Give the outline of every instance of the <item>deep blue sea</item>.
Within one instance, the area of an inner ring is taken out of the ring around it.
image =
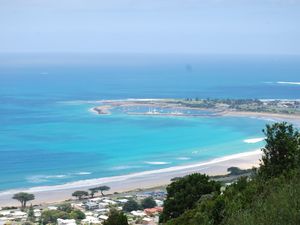
[[[57,55],[11,55],[0,55],[0,190],[57,184],[86,179],[112,176],[169,167],[203,161],[227,155],[254,150],[262,146],[262,142],[253,144],[245,143],[245,139],[263,137],[261,130],[268,121],[253,118],[217,117],[194,118],[147,116],[131,116],[119,113],[103,116],[91,112],[90,108],[98,105],[97,100],[110,99],[145,98],[229,98],[300,99],[300,56],[221,56],[127,55]]]

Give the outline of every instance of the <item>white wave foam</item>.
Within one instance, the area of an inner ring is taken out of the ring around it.
[[[187,157],[178,157],[175,159],[180,160],[189,160],[191,158]]]
[[[61,190],[90,187],[94,185],[105,184],[113,182],[118,182],[126,180],[133,178],[143,177],[151,175],[165,173],[181,171],[200,167],[207,166],[226,161],[243,157],[252,156],[261,154],[261,149],[256,149],[258,150],[253,151],[235,154],[218,158],[208,161],[195,164],[186,165],[180,166],[175,166],[167,168],[141,172],[124,175],[109,177],[90,179],[71,182],[62,185],[44,186],[34,187],[26,189],[14,189],[0,192],[0,196],[6,195],[10,195],[16,193],[20,191],[25,191],[31,193],[40,192],[44,192]]]
[[[111,168],[110,170],[116,171],[117,170],[123,170],[136,168],[140,168],[140,166],[133,166],[125,165],[123,166],[116,166]]]
[[[90,172],[79,172],[74,174],[78,175],[90,175],[92,173]]]
[[[283,84],[296,85],[300,85],[300,82],[292,82],[282,81],[278,81],[277,84]]]
[[[170,164],[170,162],[156,161],[147,161],[144,163],[152,165],[161,165]]]
[[[253,138],[251,139],[245,139],[243,142],[251,144],[261,142],[265,140],[265,138]]]
[[[58,175],[39,175],[31,176],[27,178],[27,181],[31,183],[37,183],[46,182],[52,179],[61,179],[66,178],[69,176],[64,174],[60,174]]]

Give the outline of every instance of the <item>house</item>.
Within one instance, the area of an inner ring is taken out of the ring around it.
[[[10,214],[12,218],[13,217],[15,219],[26,219],[27,217],[27,213],[20,211],[15,211]]]
[[[108,218],[109,217],[105,215],[101,215],[100,214],[99,219],[103,220],[107,220]]]
[[[102,222],[97,218],[92,216],[88,216],[80,222],[83,224],[99,224]]]
[[[120,203],[125,203],[129,201],[128,199],[117,199],[116,201]]]
[[[108,208],[99,208],[101,209],[97,209],[94,211],[100,214],[105,214],[110,211],[109,210]]]
[[[158,207],[159,206],[163,206],[163,202],[164,203],[162,200],[158,200],[156,199],[155,201]]]
[[[57,225],[77,225],[76,222],[76,220],[74,219],[57,219]]]
[[[135,216],[139,217],[143,217],[147,215],[143,212],[144,211],[138,210],[136,211],[131,211],[130,213]]]
[[[99,204],[95,202],[86,202],[85,205],[85,209],[88,210],[94,210],[99,208]]]
[[[107,199],[104,199],[103,202],[106,203],[113,205],[117,204],[115,201]]]
[[[107,203],[101,202],[103,203],[99,203],[98,205],[100,209],[103,209],[108,207],[109,205],[109,203]]]
[[[163,207],[157,207],[153,208],[150,208],[144,209],[144,213],[150,216],[154,215],[158,213],[161,213],[163,211]]]
[[[102,201],[104,198],[100,197],[97,197],[89,199],[89,201],[98,203]]]

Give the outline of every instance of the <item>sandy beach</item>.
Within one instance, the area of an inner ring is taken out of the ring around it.
[[[283,121],[290,122],[297,125],[300,125],[300,115],[288,114],[271,113],[261,112],[256,112],[238,111],[230,111],[228,110],[223,112],[219,115],[224,116],[245,117],[250,117],[263,119],[271,121],[273,120],[278,121],[278,120]]]
[[[231,155],[195,164],[177,166],[161,169],[113,177],[84,180],[68,183],[61,185],[36,187],[22,190],[13,190],[0,192],[0,206],[19,206],[18,202],[12,199],[12,195],[17,192],[22,191],[33,193],[36,199],[31,203],[38,204],[56,202],[66,200],[71,198],[71,194],[76,190],[86,190],[92,187],[102,185],[106,185],[111,187],[110,193],[127,191],[154,187],[168,184],[172,178],[197,172],[212,175],[222,175],[227,173],[227,167],[235,166],[244,169],[251,168],[258,165],[261,157],[261,150],[256,150],[254,151]]]

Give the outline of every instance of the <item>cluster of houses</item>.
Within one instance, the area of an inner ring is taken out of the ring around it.
[[[13,221],[26,221],[27,217],[27,213],[23,212],[20,210],[16,208],[2,208],[4,209],[0,210],[0,225],[7,224],[13,224]]]
[[[73,208],[77,209],[81,211],[85,214],[85,218],[79,222],[83,225],[101,224],[108,219],[109,212],[111,208],[119,210],[123,210],[123,206],[131,199],[135,200],[137,202],[141,202],[144,198],[152,197],[155,201],[157,206],[153,208],[148,208],[141,210],[136,210],[129,212],[124,212],[128,219],[128,224],[154,225],[158,224],[159,216],[163,209],[163,202],[166,197],[166,192],[162,191],[153,191],[149,192],[137,192],[133,194],[129,195],[114,195],[103,197],[97,197],[86,199],[79,200],[70,202]],[[20,210],[21,209],[13,208],[8,209],[4,208],[3,210],[0,210],[0,225],[4,225],[24,224],[27,220],[27,213]],[[40,218],[43,210],[57,210],[59,206],[55,205],[49,206],[34,206],[34,215],[38,222],[38,218]],[[57,225],[78,225],[78,221],[71,219],[66,219],[61,218],[57,219]]]

